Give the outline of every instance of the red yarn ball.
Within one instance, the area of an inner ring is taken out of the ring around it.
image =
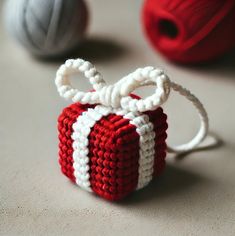
[[[235,0],[160,0],[146,0],[143,7],[142,18],[144,29],[147,36],[155,49],[159,51],[169,59],[181,63],[199,63],[211,60],[216,58],[228,51],[235,46]]]

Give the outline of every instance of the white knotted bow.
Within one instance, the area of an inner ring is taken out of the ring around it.
[[[91,63],[80,59],[69,59],[62,65],[60,67],[57,72],[55,81],[59,94],[66,99],[72,99],[73,102],[79,102],[83,104],[101,104],[106,106],[110,106],[114,108],[122,108],[122,109],[134,112],[142,112],[156,109],[164,103],[165,103],[169,96],[170,90],[172,89],[176,91],[193,103],[197,110],[200,118],[201,126],[196,136],[188,143],[174,147],[168,147],[168,152],[181,153],[195,150],[202,142],[208,134],[208,118],[207,113],[202,104],[191,92],[179,85],[173,82],[167,77],[162,70],[151,67],[140,68],[126,76],[113,85],[107,85],[101,75]],[[88,78],[92,86],[95,91],[89,92],[83,92],[76,89],[71,86],[69,79],[70,76],[78,72],[83,72],[86,78]],[[156,87],[155,93],[144,99],[135,99],[128,95],[136,89],[136,88],[148,85],[155,85]],[[214,139],[212,143],[205,145],[208,147],[214,145],[215,141]]]

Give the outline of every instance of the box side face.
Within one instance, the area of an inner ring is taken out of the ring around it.
[[[60,163],[62,173],[68,177],[68,178],[74,182],[75,182],[73,163],[73,146],[72,148],[73,141],[71,137],[71,136],[73,132],[73,125],[81,114],[88,109],[88,105],[83,105],[79,103],[75,103],[65,108],[62,112],[58,118],[58,126],[59,148],[59,165]]]
[[[147,112],[146,114],[148,114],[150,120],[153,124],[154,125],[155,139],[155,151],[154,170],[154,176],[157,176],[161,174],[165,167],[165,161],[167,148],[166,143],[167,134],[166,132],[168,127],[167,120],[167,115],[164,113],[162,108],[161,107],[157,109],[156,110]]]

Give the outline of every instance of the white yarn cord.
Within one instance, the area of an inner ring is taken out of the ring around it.
[[[188,99],[194,106],[197,109],[200,120],[200,128],[196,136],[189,142],[188,143],[173,147],[168,146],[168,152],[175,153],[181,153],[193,151],[198,145],[202,143],[202,142],[206,137],[208,132],[209,126],[209,122],[207,113],[203,105],[195,95],[194,95],[188,90],[184,88],[180,85],[173,82],[171,82],[171,87],[172,89]]]
[[[181,153],[189,152],[197,149],[208,134],[208,127],[209,125],[207,113],[201,102],[191,92],[180,85],[171,81],[168,77],[162,70],[151,67],[140,68],[126,76],[113,85],[106,85],[106,84],[101,75],[91,63],[80,59],[69,59],[58,69],[55,81],[59,94],[66,99],[72,99],[73,102],[79,102],[83,104],[99,104],[115,108],[121,108],[124,110],[134,112],[143,112],[156,109],[167,101],[171,88],[190,101],[196,107],[200,120],[200,128],[196,136],[189,142],[185,144],[173,147],[168,147],[168,152]],[[83,92],[73,88],[69,81],[69,77],[78,72],[83,72],[86,78],[88,78],[95,92]],[[147,85],[155,85],[156,87],[155,93],[144,99],[135,99],[129,96],[129,94],[139,87],[145,86]],[[211,143],[207,144],[204,148],[210,147],[215,144]]]

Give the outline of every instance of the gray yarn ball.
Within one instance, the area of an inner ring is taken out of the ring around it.
[[[82,40],[87,26],[88,16],[87,8],[83,0],[8,0],[5,4],[5,23],[7,29],[11,35],[33,54],[37,56],[50,57],[65,55],[77,47]]]

